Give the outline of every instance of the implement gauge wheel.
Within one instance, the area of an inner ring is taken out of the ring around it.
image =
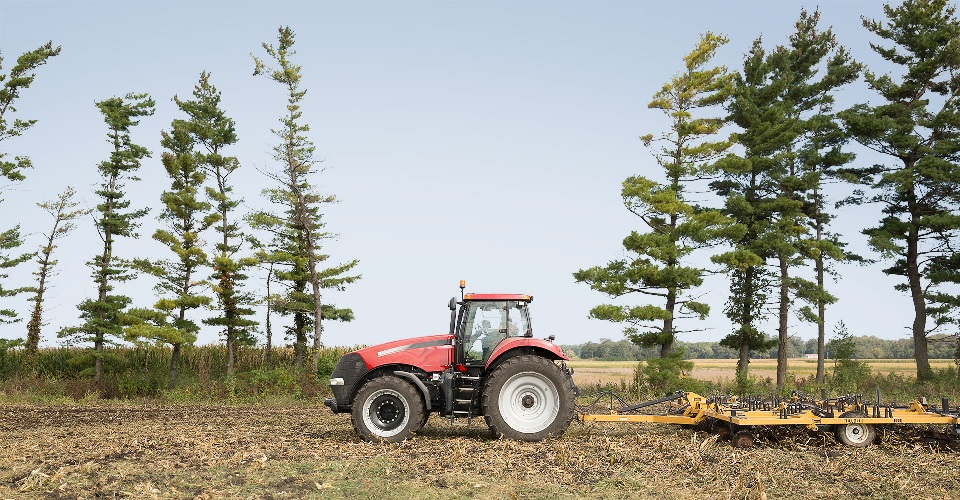
[[[858,423],[849,423],[847,424],[840,424],[835,427],[835,434],[838,441],[848,446],[860,448],[871,446],[876,438],[876,431],[874,426],[870,424]],[[857,412],[847,412],[840,415],[840,418],[869,418],[865,414]]]
[[[426,419],[426,414],[423,399],[415,387],[403,379],[393,376],[384,376],[371,380],[363,385],[356,394],[352,406],[352,421],[357,434],[364,440],[374,442],[378,441],[397,442],[407,439],[415,432],[421,429]]]
[[[517,440],[530,441],[539,441],[549,437],[561,435],[575,416],[573,380],[551,360],[537,355],[521,355],[506,360],[494,370],[488,378],[484,387],[482,398],[485,420],[495,435]]]

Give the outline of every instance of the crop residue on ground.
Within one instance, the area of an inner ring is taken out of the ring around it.
[[[563,438],[534,444],[491,439],[481,419],[468,426],[451,426],[446,420],[433,417],[418,437],[400,444],[368,444],[356,439],[347,415],[333,415],[324,407],[185,406],[142,406],[97,404],[80,406],[48,406],[10,405],[0,408],[0,498],[94,497],[183,498],[299,498],[303,497],[430,498],[452,497],[515,498],[568,496],[718,498],[799,498],[837,495],[863,498],[908,497],[921,490],[924,497],[956,498],[960,492],[960,453],[924,437],[920,431],[887,433],[881,445],[859,451],[838,445],[831,436],[803,431],[761,435],[758,448],[739,450],[706,434],[669,425],[633,424],[573,424]]]

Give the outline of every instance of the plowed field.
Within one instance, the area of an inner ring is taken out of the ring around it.
[[[676,427],[645,424],[598,424],[588,427],[575,422],[562,439],[533,444],[490,439],[481,420],[470,427],[452,427],[445,420],[433,417],[420,435],[401,444],[367,444],[356,439],[347,415],[333,415],[324,407],[186,406],[136,406],[99,403],[81,406],[0,406],[0,498],[351,498],[551,498],[555,497],[714,498],[808,498],[828,496],[843,498],[960,497],[960,454],[914,431],[885,434],[883,444],[859,451],[841,446],[830,436],[801,432],[762,435],[758,447],[738,450],[703,433]]]

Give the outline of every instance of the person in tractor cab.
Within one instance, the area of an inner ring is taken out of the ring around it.
[[[467,343],[467,359],[474,362],[486,362],[498,344],[506,338],[523,335],[526,331],[526,321],[518,306],[500,302],[493,302],[479,305],[474,312],[474,317],[467,318],[468,332],[470,326],[479,318],[490,318],[480,320],[480,325],[474,329]],[[492,328],[491,320],[498,324],[498,328]]]
[[[473,361],[479,361],[485,358],[493,335],[492,327],[489,320],[482,320],[480,324],[474,331],[467,343],[468,348],[467,355],[468,360]]]

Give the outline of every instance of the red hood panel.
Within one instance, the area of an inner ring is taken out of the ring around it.
[[[371,346],[356,351],[364,360],[369,369],[388,364],[399,364],[415,366],[429,372],[437,372],[442,371],[451,365],[453,358],[453,342],[454,336],[449,334],[442,334],[404,339]]]

